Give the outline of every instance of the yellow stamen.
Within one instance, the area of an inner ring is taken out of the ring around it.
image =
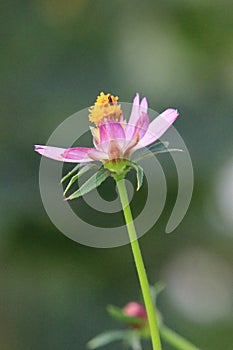
[[[89,117],[90,121],[94,123],[98,126],[101,121],[102,123],[105,119],[110,120],[121,121],[122,119],[122,112],[121,107],[117,102],[119,97],[115,96],[114,96],[109,93],[105,95],[102,91],[99,96],[98,96],[94,105],[90,108],[89,113],[90,111]]]

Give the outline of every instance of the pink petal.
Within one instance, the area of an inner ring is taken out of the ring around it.
[[[134,138],[131,140],[130,141],[127,145],[124,150],[124,154],[125,158],[128,158],[131,152],[136,145],[137,147],[137,145],[139,141],[139,136],[137,133]]]
[[[111,121],[106,120],[105,123],[104,123],[99,126],[100,138],[100,142],[106,142],[111,140],[124,139],[125,137],[125,133],[121,123],[120,123],[116,121]]]
[[[100,148],[106,153],[108,153],[109,149],[109,143],[112,141],[117,141],[119,145],[119,146],[124,144],[125,142],[125,132],[122,126],[119,122],[113,121],[108,121],[106,120],[104,124],[99,125],[100,140],[100,144],[97,146]]]
[[[103,152],[97,151],[96,149],[92,148],[73,148],[67,149],[49,146],[47,146],[35,145],[35,151],[42,155],[43,156],[56,160],[64,162],[78,163],[90,161],[95,160],[92,158],[93,154],[96,158],[97,156],[97,152],[100,160],[103,156]]]
[[[35,145],[34,148],[35,146],[34,150],[43,156],[56,160],[60,161],[64,161],[62,155],[61,157],[62,153],[66,150],[63,148],[61,148],[49,146]]]
[[[137,93],[134,99],[131,113],[128,124],[133,125],[135,125],[137,120],[139,116],[140,102],[140,100],[139,93]]]
[[[97,128],[90,126],[90,130],[92,134],[93,138],[93,143],[95,147],[96,149],[99,143],[99,132]]]
[[[142,112],[147,113],[148,111],[148,103],[146,97],[144,97],[141,102],[140,107],[140,112]]]
[[[134,98],[133,104],[137,106],[141,105],[140,104],[140,97],[139,93],[136,93],[135,97]]]
[[[62,157],[66,160],[64,161],[77,162],[77,163],[95,160],[101,160],[107,158],[107,155],[100,151],[94,148],[76,147],[77,148],[72,148],[66,149],[62,155]]]
[[[130,141],[131,140],[135,137],[136,134],[138,134],[140,139],[144,136],[147,131],[150,121],[149,116],[146,114],[142,112],[135,125],[131,125],[129,124],[127,125],[126,134],[126,139]]]
[[[144,135],[146,130],[149,124],[149,118],[147,114],[148,110],[148,103],[146,98],[144,97],[140,104],[139,94],[137,93],[135,98],[134,99],[131,115],[126,129],[126,136],[127,140],[132,140],[130,139],[134,138],[136,132],[138,132],[136,128],[141,129],[141,132],[139,132],[141,139]]]
[[[109,154],[109,158],[112,159],[118,159],[122,157],[123,153],[121,148],[117,141],[113,140],[112,139],[109,143],[108,154]]]
[[[142,147],[144,147],[154,142],[164,134],[167,130],[173,123],[179,115],[178,111],[174,109],[169,108],[162,113],[155,119],[151,122],[147,131],[143,138],[138,142],[137,148]]]

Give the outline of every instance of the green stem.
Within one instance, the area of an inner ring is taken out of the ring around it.
[[[150,331],[153,348],[153,350],[162,350],[161,345],[156,315],[155,314],[155,307],[154,307],[151,295],[150,288],[147,277],[146,272],[144,265],[140,248],[137,238],[137,236],[129,203],[129,201],[124,179],[116,179],[116,181],[123,210],[126,224],[128,231],[134,259],[138,275],[143,297],[148,317],[148,320]]]
[[[163,325],[163,326],[160,327],[160,332],[161,336],[164,340],[175,348],[181,350],[201,350],[195,346],[188,341],[184,338],[172,330],[167,327]]]

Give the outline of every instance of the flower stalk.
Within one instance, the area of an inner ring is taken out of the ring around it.
[[[161,345],[159,332],[158,328],[158,324],[155,312],[155,306],[153,303],[147,276],[141,252],[140,247],[138,241],[133,219],[130,207],[129,202],[127,191],[125,183],[125,179],[119,179],[115,178],[121,202],[125,220],[130,240],[133,255],[137,271],[140,284],[145,305],[148,317],[149,326],[153,348],[153,350],[162,350]]]

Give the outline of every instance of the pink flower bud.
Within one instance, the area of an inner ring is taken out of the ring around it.
[[[139,323],[141,324],[133,323],[129,323],[128,326],[139,329],[144,327],[146,323],[148,318],[147,319],[147,315],[145,307],[141,304],[137,302],[131,302],[127,304],[122,310],[124,314],[130,317],[135,317],[140,319],[145,322],[145,323]]]

